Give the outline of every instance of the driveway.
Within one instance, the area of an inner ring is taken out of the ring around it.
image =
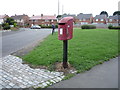
[[[45,38],[50,34],[51,34],[51,29],[22,29],[18,31],[3,32],[2,35],[2,37],[0,37],[0,41],[2,38],[2,47],[0,47],[0,50],[2,50],[2,55],[3,57],[17,51],[18,50],[22,49],[23,48],[34,44],[39,41],[44,39]]]

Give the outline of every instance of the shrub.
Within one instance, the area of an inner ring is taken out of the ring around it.
[[[0,29],[2,29],[2,25],[0,23]]]
[[[6,30],[10,29],[10,25],[7,25],[2,28],[5,30]]]
[[[109,29],[113,29],[111,28],[114,26],[110,25],[108,27]]]
[[[58,24],[57,25],[56,23],[55,28],[58,28]]]
[[[42,29],[43,28],[52,28],[51,24],[50,26],[40,25]]]
[[[3,23],[2,26],[4,30],[6,30],[10,29],[10,25],[7,23]]]
[[[96,29],[96,26],[92,25],[82,25],[81,28],[84,29]]]
[[[45,25],[38,25],[42,27],[40,28],[52,28],[52,25],[47,26]],[[58,28],[58,25],[56,23],[55,28]]]
[[[108,29],[116,29],[120,30],[120,26],[114,26],[110,25],[109,24]]]

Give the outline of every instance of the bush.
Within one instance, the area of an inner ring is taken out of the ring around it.
[[[4,30],[6,30],[10,29],[10,25],[7,23],[3,23],[2,26]]]
[[[58,24],[57,25],[56,23],[55,28],[58,28]]]
[[[5,30],[6,30],[10,29],[10,25],[7,25],[2,28]]]
[[[92,25],[82,25],[81,28],[84,29],[96,29],[96,26]]]
[[[40,28],[52,28],[52,25],[47,26],[45,25],[38,25],[42,27]],[[58,28],[58,25],[56,23],[55,28]]]
[[[42,29],[43,28],[52,28],[51,24],[50,26],[40,25]]]
[[[0,29],[2,29],[2,25],[0,23]]]
[[[108,27],[109,29],[113,29],[111,28],[114,26],[110,25]]]
[[[120,26],[114,26],[110,25],[109,24],[108,29],[116,29],[120,30]]]

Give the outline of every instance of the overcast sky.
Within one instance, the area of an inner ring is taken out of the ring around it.
[[[0,3],[0,15],[7,14],[10,16],[13,15],[17,14],[18,15],[22,14],[26,14],[30,16],[35,15],[42,15],[40,14],[48,15],[52,15],[56,14],[57,16],[58,12],[58,0],[1,0]],[[62,14],[62,5],[64,9],[63,8],[63,13],[72,14],[86,13],[87,14],[92,13],[93,15],[94,16],[100,14],[101,11],[107,11],[109,15],[112,15],[114,11],[118,11],[118,3],[120,0],[59,0],[60,4],[60,14]]]

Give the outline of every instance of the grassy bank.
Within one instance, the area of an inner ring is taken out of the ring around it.
[[[88,70],[92,67],[98,64],[100,64],[118,55],[118,31],[116,30],[101,29],[89,30],[74,29],[74,34],[73,39],[68,41],[68,60],[70,64],[71,64],[80,72],[87,70]],[[58,39],[57,33],[56,32],[53,36],[51,35],[48,36],[39,46],[35,47],[35,49],[26,55],[22,57],[26,62],[36,66],[40,65],[47,66],[50,68],[57,62],[61,62],[62,60],[62,50],[63,42],[59,40]]]

